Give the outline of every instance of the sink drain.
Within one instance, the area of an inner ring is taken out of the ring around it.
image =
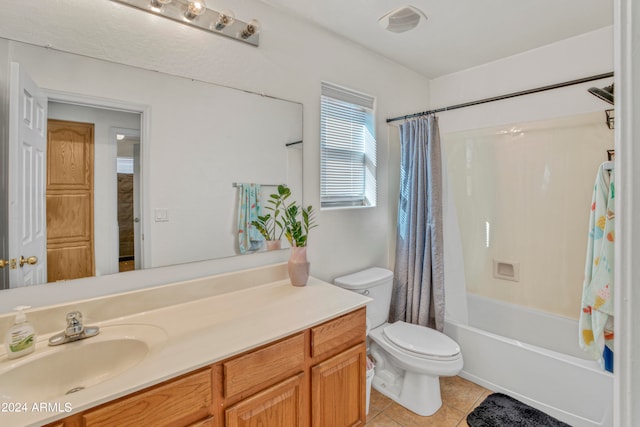
[[[75,387],[67,391],[65,394],[66,395],[70,394],[75,393],[84,389],[86,388],[82,386],[78,386],[80,387]]]

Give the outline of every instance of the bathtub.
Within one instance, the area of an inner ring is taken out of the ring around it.
[[[445,320],[444,332],[459,343],[464,359],[464,366],[460,376],[491,390],[507,394],[575,427],[613,426],[613,375],[601,370],[597,362],[587,359],[577,344],[578,321],[470,294],[467,298],[469,325],[458,322],[447,316]]]

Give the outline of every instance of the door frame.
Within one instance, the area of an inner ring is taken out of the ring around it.
[[[47,96],[50,102],[64,103],[87,107],[98,108],[138,114],[140,115],[140,137],[141,151],[140,155],[141,161],[140,170],[141,204],[140,209],[141,227],[141,269],[152,267],[151,255],[150,222],[145,220],[147,212],[150,212],[150,192],[146,190],[150,188],[150,149],[149,145],[150,123],[150,106],[142,104],[133,103],[60,91],[43,88],[42,90]]]
[[[134,199],[134,217],[139,218],[139,225],[136,227],[134,223],[134,253],[138,255],[134,258],[135,268],[137,270],[142,268],[142,260],[144,256],[142,232],[143,219],[142,214],[141,198],[142,192],[140,187],[141,185],[141,153],[139,149],[136,156],[138,158],[137,163],[137,168],[134,168],[134,195],[138,194]],[[117,149],[117,143],[118,145],[117,135],[119,134],[131,137],[135,137],[139,139],[138,146],[141,144],[140,130],[117,127],[112,126],[109,130],[109,140],[115,144]],[[117,251],[119,255],[119,247]]]

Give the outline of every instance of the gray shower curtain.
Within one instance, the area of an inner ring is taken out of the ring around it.
[[[390,318],[392,322],[400,320],[434,328],[442,332],[444,324],[444,284],[442,206],[442,181],[440,140],[437,116],[420,117],[400,124],[401,150],[401,172],[394,277],[394,282]]]

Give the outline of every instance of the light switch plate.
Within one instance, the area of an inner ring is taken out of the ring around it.
[[[168,209],[166,208],[155,208],[155,222],[167,222],[169,221],[168,214]]]

